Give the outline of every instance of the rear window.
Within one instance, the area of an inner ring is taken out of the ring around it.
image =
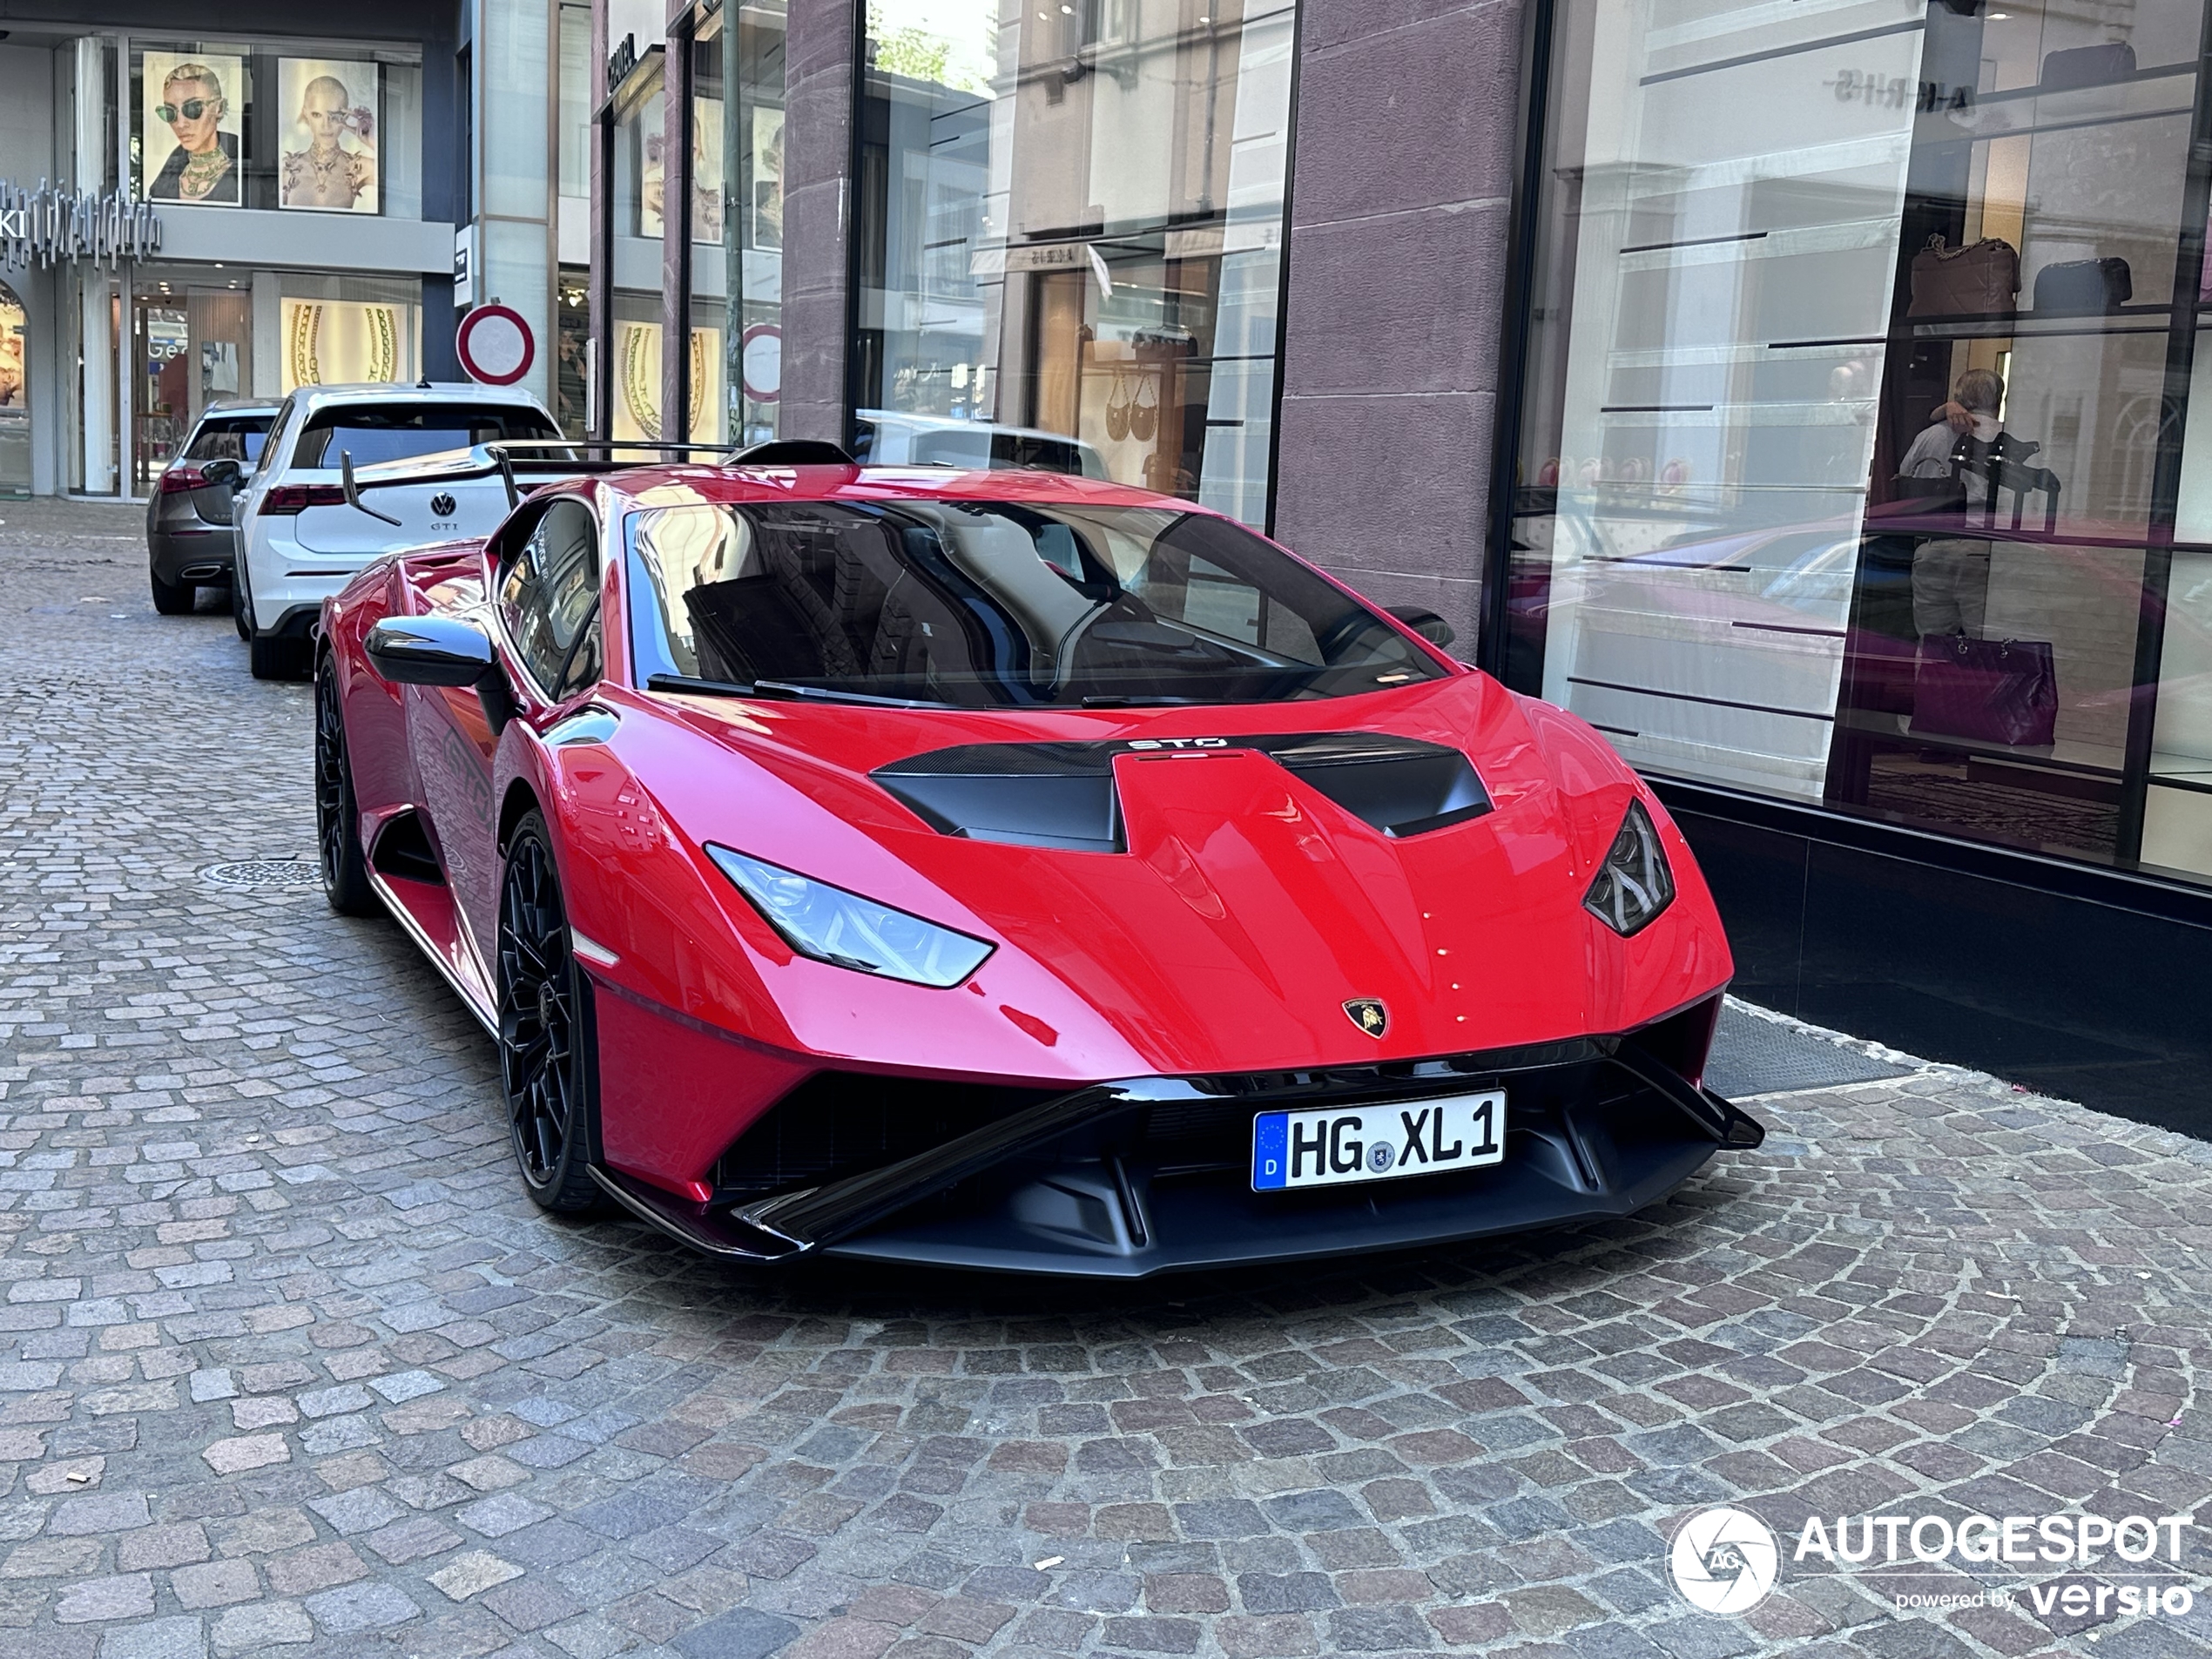
[[[273,412],[247,415],[211,417],[203,421],[192,437],[182,460],[195,462],[227,458],[249,464],[258,462],[273,417]]]
[[[437,453],[497,440],[555,439],[561,435],[544,414],[526,407],[503,408],[469,403],[448,405],[411,402],[388,406],[363,405],[327,409],[314,415],[302,431],[293,465],[301,468],[338,468],[343,453],[350,453],[355,467]]]

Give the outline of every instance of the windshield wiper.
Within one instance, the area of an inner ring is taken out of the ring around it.
[[[818,700],[874,706],[938,709],[955,706],[941,701],[885,697],[828,688],[807,686],[774,679],[760,679],[747,683],[720,680],[663,672],[648,676],[648,690],[696,695]]]
[[[1224,700],[1220,698],[1171,695],[1092,695],[1081,698],[1081,707],[1103,709],[1123,707],[1176,706],[1210,703]]]

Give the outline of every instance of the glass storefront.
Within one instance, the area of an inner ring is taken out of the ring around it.
[[[856,439],[873,458],[1042,467],[1082,471],[1204,502],[1258,525],[1266,519],[1295,7],[1292,0],[1087,0],[1049,7],[964,10],[927,0],[886,0],[869,8],[856,192]]]
[[[1788,7],[1556,0],[1538,194],[1527,218],[1534,267],[1496,657],[1510,683],[1584,714],[1640,769],[1947,834],[2205,883],[2212,878],[2212,368],[2197,359],[2208,182],[2190,164],[2191,133],[2208,123],[2199,0],[2139,0],[2085,10],[2028,1],[1805,0]]]

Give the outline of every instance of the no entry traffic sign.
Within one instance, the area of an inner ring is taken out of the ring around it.
[[[461,364],[472,379],[482,383],[502,386],[513,384],[529,372],[535,357],[535,341],[528,323],[516,311],[502,304],[493,303],[472,308],[462,320],[457,328],[456,348]]]

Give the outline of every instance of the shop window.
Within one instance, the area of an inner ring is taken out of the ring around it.
[[[129,172],[134,193],[165,207],[246,207],[414,218],[421,215],[421,63],[419,49],[361,43],[238,39],[159,42],[133,37],[130,55]]]
[[[885,0],[869,8],[854,255],[861,317],[855,368],[863,434],[932,424],[951,431],[974,426],[1076,442],[1080,470],[1207,502],[1255,524],[1266,520],[1294,8],[1289,0],[1139,6],[1108,0],[1009,11],[960,26],[926,0]],[[991,455],[1021,455],[1024,446],[991,442]]]
[[[0,496],[21,496],[29,495],[31,482],[29,398],[27,382],[27,313],[19,298],[5,283],[0,283]]]
[[[131,334],[137,378],[131,395],[131,481],[134,493],[145,494],[182,446],[204,413],[224,401],[252,395],[254,385],[253,295],[244,279],[226,277],[219,271],[180,267],[139,267],[132,293]]]
[[[2212,369],[2198,363],[2203,194],[2188,187],[2189,132],[2204,118],[2199,0],[2148,0],[2121,10],[1856,4],[1684,17],[1617,0],[1560,0],[1534,237],[1536,267],[1494,654],[1511,682],[1582,712],[1638,767],[1979,840],[2212,880]]]
[[[373,381],[414,381],[421,374],[419,286],[401,280],[363,278],[313,277],[287,273],[280,279],[278,390],[285,395],[303,385]]]

